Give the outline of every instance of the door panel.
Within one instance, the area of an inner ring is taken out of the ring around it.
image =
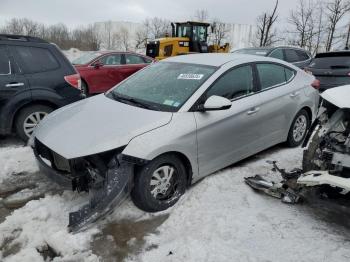
[[[204,96],[204,100],[213,95],[221,96],[233,101],[230,109],[219,111],[195,112],[195,117],[197,124],[198,156],[199,170],[200,176],[204,176],[224,167],[243,158],[255,153],[255,144],[258,137],[258,133],[255,125],[259,116],[259,109],[257,105],[259,101],[259,95],[255,93],[255,85],[253,69],[249,64],[231,69],[225,73],[208,89]]]
[[[248,156],[255,153],[255,148],[258,137],[257,128],[257,123],[260,116],[259,108],[255,106],[259,103],[259,94],[255,94],[233,101],[231,109],[220,111],[195,112],[195,117],[197,125],[198,155],[199,173],[201,177],[209,174],[217,170],[227,166]]]
[[[3,71],[5,69],[2,65],[2,71],[0,75],[0,108],[7,103],[9,99],[13,98],[16,94],[21,92],[27,88],[27,82],[23,75],[19,73],[19,71],[15,64],[13,59],[11,58],[10,51],[6,46],[0,44],[0,63],[4,63],[4,59],[6,59],[5,64],[10,65],[8,73]]]
[[[260,109],[260,116],[259,120],[261,123],[259,130],[260,135],[258,148],[262,150],[284,140],[287,134],[291,120],[295,115],[298,107],[298,103],[304,87],[296,85],[293,80],[295,76],[295,71],[277,64],[265,63],[260,63],[256,65],[261,88],[259,104]]]

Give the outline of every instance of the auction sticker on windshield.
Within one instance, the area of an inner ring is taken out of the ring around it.
[[[204,75],[202,74],[180,74],[177,78],[177,79],[192,80],[198,80],[202,79]]]

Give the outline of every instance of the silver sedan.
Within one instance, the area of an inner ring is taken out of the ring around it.
[[[151,65],[125,80],[107,93],[92,97],[62,108],[52,113],[43,120],[35,132],[33,147],[41,169],[59,183],[70,186],[79,191],[93,191],[98,193],[93,196],[89,207],[74,213],[70,218],[70,225],[79,224],[87,212],[92,216],[96,212],[110,206],[111,202],[129,190],[135,205],[144,210],[154,212],[166,209],[175,204],[189,185],[216,171],[274,145],[283,142],[290,146],[297,146],[301,144],[311,123],[317,115],[319,97],[313,77],[291,64],[271,58],[234,54],[195,54],[174,57]]]

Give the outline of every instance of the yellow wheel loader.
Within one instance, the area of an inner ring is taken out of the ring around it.
[[[156,39],[152,41],[148,41],[146,49],[146,55],[159,60],[169,57],[173,56],[189,54],[194,53],[229,53],[230,47],[228,43],[222,46],[216,45],[208,45],[208,29],[211,25],[209,23],[195,22],[188,21],[183,23],[171,23],[172,29],[172,36]]]

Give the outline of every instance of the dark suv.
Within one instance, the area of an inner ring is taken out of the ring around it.
[[[6,35],[0,34],[0,135],[5,135],[14,132],[25,141],[29,138],[37,124],[49,113],[58,108],[78,100],[82,98],[80,87],[81,81],[79,75],[71,64],[61,52],[57,46],[38,38],[25,36],[11,35]]]
[[[312,58],[311,54],[307,51],[301,48],[296,47],[280,46],[278,47],[268,47],[250,48],[246,48],[240,49],[233,51],[233,53],[237,53],[257,55],[271,57],[286,61],[298,67],[303,69],[304,68],[310,63]]]
[[[330,88],[343,85],[350,85],[350,51],[334,51],[332,52],[318,53],[307,68],[304,69],[313,74],[320,82],[320,92]]]

